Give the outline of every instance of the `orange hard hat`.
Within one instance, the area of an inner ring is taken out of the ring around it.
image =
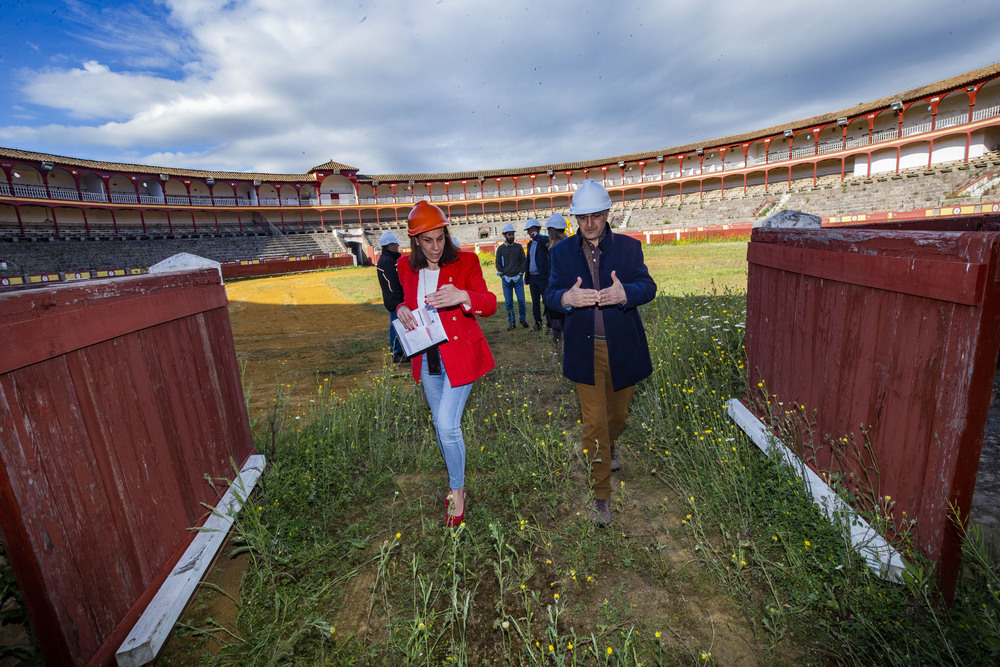
[[[449,225],[448,219],[440,208],[425,201],[419,201],[410,212],[408,216],[408,236],[413,237],[423,233]]]

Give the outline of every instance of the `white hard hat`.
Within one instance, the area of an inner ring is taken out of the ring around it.
[[[515,227],[511,224],[509,223],[504,226],[502,230],[502,234],[504,234],[508,232],[516,232]]]
[[[569,211],[573,215],[584,215],[609,210],[612,204],[610,197],[606,189],[599,183],[592,179],[587,179],[582,182],[573,195]]]
[[[556,229],[565,230],[568,228],[564,217],[557,213],[552,213],[547,220],[545,224],[545,229]]]
[[[391,230],[383,233],[380,237],[379,242],[380,246],[384,247],[393,243],[397,244],[401,243]]]
[[[541,228],[541,223],[537,219],[533,218],[529,218],[525,225],[525,231],[533,227]]]

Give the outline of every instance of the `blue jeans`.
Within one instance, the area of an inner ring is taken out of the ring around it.
[[[390,317],[389,334],[389,347],[390,353],[395,354],[398,352],[402,352],[402,347],[398,340],[398,335],[394,326],[393,323],[397,318],[396,312],[391,312],[389,316]]]
[[[502,282],[505,306],[509,324],[516,324],[514,317],[513,293],[516,293],[518,304],[519,320],[524,321],[526,317],[524,286],[522,277],[518,276],[514,280],[507,277],[502,277]]]
[[[453,388],[444,369],[441,375],[432,375],[428,373],[426,355],[423,355],[420,376],[426,398],[431,410],[439,448],[447,467],[450,488],[456,490],[464,487],[465,464],[466,453],[464,439],[461,429],[461,421],[465,404],[471,392],[473,382]]]

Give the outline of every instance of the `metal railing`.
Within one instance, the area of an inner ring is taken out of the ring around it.
[[[85,202],[206,207],[307,207],[327,205],[342,206],[358,206],[400,204],[410,204],[422,199],[437,202],[463,201],[574,192],[578,184],[539,184],[529,187],[502,188],[494,192],[453,192],[416,197],[412,194],[376,197],[372,196],[356,197],[342,194],[337,200],[330,194],[298,198],[284,197],[240,198],[235,196],[169,195],[114,191],[108,193],[29,184],[0,182],[0,196]],[[786,148],[773,150],[767,155],[747,156],[745,160],[731,160],[662,171],[662,175],[657,173],[643,173],[606,178],[605,182],[611,186],[654,183],[685,177],[695,177],[712,173],[720,173],[860,148],[931,132],[932,122],[926,121],[919,124],[888,128],[869,134],[796,146],[790,151]],[[938,116],[933,123],[934,131],[1000,116],[1000,104],[973,110],[971,117],[967,111]]]

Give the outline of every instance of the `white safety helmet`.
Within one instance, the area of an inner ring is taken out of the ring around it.
[[[533,218],[529,218],[525,225],[525,229],[526,231],[531,228],[534,227],[541,229],[542,225],[537,219]]]
[[[573,195],[569,211],[571,215],[584,215],[609,210],[612,204],[610,197],[606,189],[599,183],[592,179],[587,179],[582,182]]]
[[[508,232],[516,232],[515,228],[512,224],[508,223],[503,228],[501,234],[505,234]]]
[[[554,229],[565,230],[568,228],[564,217],[557,213],[552,213],[547,220],[545,224],[545,229]]]
[[[388,231],[383,233],[380,237],[379,242],[380,246],[383,247],[394,243],[399,244],[400,242],[393,232]]]

